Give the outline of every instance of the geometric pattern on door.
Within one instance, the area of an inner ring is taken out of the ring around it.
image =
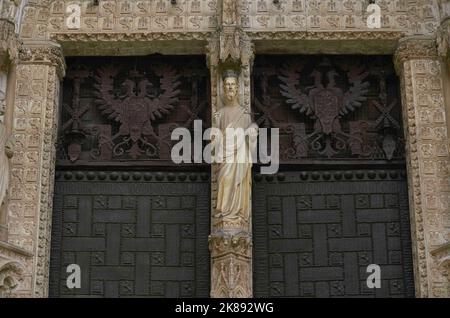
[[[254,293],[257,297],[414,297],[414,283],[412,269],[411,245],[407,190],[404,170],[376,170],[360,171],[292,171],[279,174],[277,177],[256,175],[253,193],[254,261]],[[369,275],[366,271],[368,264],[378,264],[381,268],[381,289],[367,289],[366,279]]]
[[[200,172],[184,173],[172,173],[160,172],[144,173],[128,171],[117,172],[68,171],[57,172],[54,203],[50,295],[54,297],[197,297],[209,297],[209,255],[207,241],[209,230],[209,174]],[[66,286],[67,273],[66,269],[69,264],[78,264],[81,268],[81,288],[69,290]]]

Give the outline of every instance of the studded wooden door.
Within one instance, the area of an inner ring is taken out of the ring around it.
[[[400,101],[397,90],[398,85],[389,59],[382,57],[312,57],[300,56],[278,57],[259,56],[256,60],[253,84],[254,98],[253,108],[260,126],[280,128],[280,172],[276,175],[259,175],[256,166],[253,190],[254,264],[254,295],[260,297],[414,297],[414,291],[410,229]],[[381,288],[369,288],[367,283],[369,264],[380,265]]]
[[[69,68],[64,87],[59,137],[55,186],[50,282],[50,296],[58,297],[209,297],[209,257],[208,244],[210,205],[210,180],[209,169],[200,165],[175,165],[170,159],[171,140],[170,136],[173,129],[180,127],[192,129],[194,120],[203,119],[204,128],[208,128],[208,73],[202,57],[170,57],[155,56],[139,58],[96,58],[68,59]],[[68,288],[67,283],[67,267],[72,264],[78,265],[81,271],[80,288]]]

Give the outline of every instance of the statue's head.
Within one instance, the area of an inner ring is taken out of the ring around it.
[[[224,96],[227,102],[230,102],[235,101],[238,95],[238,75],[235,71],[231,70],[226,70],[228,71],[225,71],[223,76],[224,92]]]

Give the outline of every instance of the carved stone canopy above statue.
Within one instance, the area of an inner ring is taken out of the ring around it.
[[[97,58],[68,59],[69,69],[64,85],[62,121],[60,132],[58,159],[62,162],[92,163],[128,161],[138,162],[161,161],[170,165],[171,133],[177,127],[192,128],[194,119],[204,119],[203,128],[209,128],[208,101],[208,73],[203,61],[200,57],[191,56],[182,58],[154,56],[143,58],[113,58],[109,59]]]

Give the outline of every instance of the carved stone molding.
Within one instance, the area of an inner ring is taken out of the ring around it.
[[[150,32],[146,33],[56,33],[51,35],[52,40],[59,43],[64,42],[114,42],[118,41],[123,42],[146,41],[155,41],[159,40],[163,41],[178,40],[182,41],[189,40],[204,40],[208,39],[212,32],[194,32],[196,33],[188,32]]]

